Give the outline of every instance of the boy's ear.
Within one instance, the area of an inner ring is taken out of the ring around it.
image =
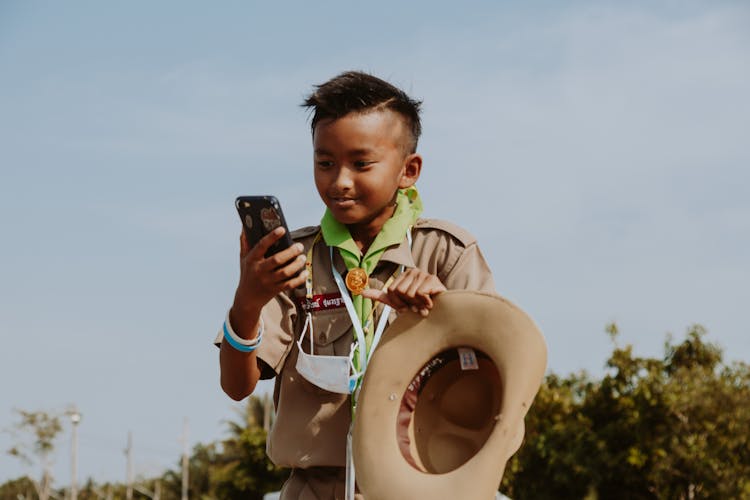
[[[412,153],[407,156],[404,161],[404,166],[399,183],[399,188],[402,189],[413,186],[417,181],[421,173],[422,161],[422,157],[416,153]]]

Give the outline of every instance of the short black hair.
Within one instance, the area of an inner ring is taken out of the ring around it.
[[[322,120],[329,119],[337,119],[353,112],[365,112],[379,108],[388,109],[401,115],[411,135],[408,147],[411,153],[416,152],[417,144],[421,131],[421,126],[419,114],[422,102],[411,98],[403,91],[389,83],[372,75],[358,71],[347,71],[322,84],[315,86],[315,90],[305,99],[302,106],[312,110],[313,114],[311,128],[314,134],[316,125]]]

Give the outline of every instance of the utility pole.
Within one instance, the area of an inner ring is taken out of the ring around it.
[[[161,482],[157,479],[154,483],[154,490],[153,492],[147,489],[142,485],[134,485],[134,489],[139,493],[153,500],[160,500],[161,496]]]
[[[183,432],[180,440],[183,446],[182,461],[182,481],[181,500],[188,500],[189,474],[188,440],[188,420],[186,416],[183,425]]]
[[[133,480],[132,457],[132,432],[129,430],[128,435],[127,446],[125,452],[127,459],[127,472],[126,470],[127,477],[126,496],[126,500],[132,500],[133,496]]]
[[[77,465],[78,443],[77,427],[81,419],[81,414],[74,405],[68,412],[72,425],[72,440],[71,463],[71,472],[72,476],[71,480],[70,499],[73,500],[77,500]]]

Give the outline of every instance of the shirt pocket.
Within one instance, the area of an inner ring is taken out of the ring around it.
[[[314,347],[316,355],[324,355],[349,356],[350,348],[353,339],[352,334],[352,322],[345,308],[326,311],[321,311],[312,313],[312,320],[314,332]],[[306,350],[309,348],[308,339],[304,339],[303,346]]]

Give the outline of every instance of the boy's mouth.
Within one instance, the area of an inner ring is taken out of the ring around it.
[[[352,198],[331,198],[333,205],[337,208],[348,208],[352,207],[356,203],[356,199]]]

